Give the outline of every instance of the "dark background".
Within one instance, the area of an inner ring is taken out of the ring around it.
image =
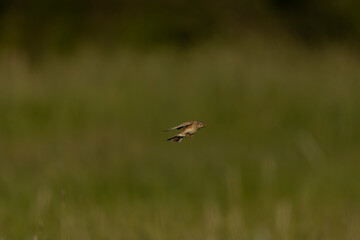
[[[107,46],[122,43],[138,46],[144,46],[151,47],[164,44],[173,45],[181,47],[188,46],[214,38],[228,39],[240,38],[245,33],[259,31],[274,35],[287,33],[309,44],[322,44],[330,42],[340,42],[349,41],[355,44],[359,39],[360,23],[359,4],[356,0],[340,1],[290,1],[276,0],[234,1],[230,0],[220,1],[206,1],[196,0],[191,2],[182,0],[164,1],[160,0],[150,1],[90,1],[86,0],[68,1],[2,1],[0,8],[1,43],[6,46],[10,44],[34,51],[45,48],[53,48],[63,50],[85,42]]]

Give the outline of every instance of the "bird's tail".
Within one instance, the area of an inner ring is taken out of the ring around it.
[[[177,136],[172,137],[166,140],[169,141],[171,141],[169,140],[176,142],[181,142],[181,140],[185,137],[183,136],[175,135]]]

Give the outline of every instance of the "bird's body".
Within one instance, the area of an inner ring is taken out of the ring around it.
[[[201,128],[205,127],[205,125],[203,122],[195,121],[189,121],[172,128],[171,128],[164,131],[168,131],[178,129],[182,129],[180,133],[166,140],[171,140],[176,142],[180,142],[183,138],[187,137],[191,137]]]

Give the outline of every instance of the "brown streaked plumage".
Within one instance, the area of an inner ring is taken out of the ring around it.
[[[168,131],[178,129],[178,130],[182,129],[182,131],[178,134],[171,138],[167,139],[167,141],[171,140],[175,142],[180,142],[183,138],[187,137],[191,137],[201,128],[205,127],[205,125],[203,122],[197,121],[189,121],[169,129],[168,129],[164,131]]]

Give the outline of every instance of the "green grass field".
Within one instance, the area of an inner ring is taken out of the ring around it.
[[[89,47],[77,50],[71,55],[59,56],[49,53],[39,62],[28,61],[19,51],[3,50],[0,56],[0,239],[116,239],[193,240],[240,239],[269,240],[296,239],[357,240],[360,236],[360,57],[348,50],[335,46],[312,50],[286,41],[254,41],[250,40],[235,44],[211,44],[183,51],[163,48],[148,52],[123,49],[105,52]],[[202,120],[208,125],[192,138],[178,144],[164,141],[173,134],[163,130],[189,120]]]

